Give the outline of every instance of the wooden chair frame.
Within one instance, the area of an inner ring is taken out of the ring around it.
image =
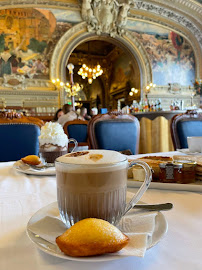
[[[194,120],[198,121],[198,120],[202,121],[202,114],[198,113],[194,110],[188,110],[186,113],[180,114],[175,115],[171,120],[171,125],[170,127],[171,131],[171,135],[175,151],[177,149],[181,149],[181,146],[179,137],[177,131],[177,124],[181,121],[192,121]]]
[[[30,124],[39,126],[41,128],[44,124],[43,120],[33,117],[25,116],[21,113],[12,112],[4,111],[0,111],[0,124]]]
[[[90,147],[93,149],[98,149],[98,145],[95,134],[95,124],[101,121],[109,120],[113,120],[114,119],[122,121],[123,120],[127,120],[132,121],[136,124],[137,128],[137,140],[136,151],[134,152],[138,153],[139,147],[140,129],[140,125],[138,120],[135,116],[128,114],[123,114],[119,112],[110,112],[106,114],[99,114],[95,116],[89,121],[88,130],[88,138],[89,136]]]
[[[70,135],[68,133],[68,126],[71,125],[78,125],[83,124],[85,125],[86,123],[88,129],[88,124],[89,122],[85,120],[76,119],[72,121],[68,121],[64,124],[63,128],[65,133],[68,137],[69,139],[70,137]],[[87,142],[78,142],[78,146],[89,146],[89,140],[87,135]],[[69,144],[69,148],[70,147],[72,146],[73,148],[73,144]]]

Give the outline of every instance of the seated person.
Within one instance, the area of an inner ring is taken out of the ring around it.
[[[87,114],[87,108],[83,107],[80,108],[80,113],[78,117],[78,119],[83,120],[90,120],[91,117]]]
[[[64,113],[62,109],[60,107],[55,113],[53,120],[53,122],[59,121],[58,120],[62,115],[64,115]]]
[[[63,127],[64,125],[67,121],[72,121],[76,119],[77,119],[77,115],[75,111],[73,111],[73,107],[72,106],[68,104],[64,104],[62,109],[64,113],[64,116],[63,114],[60,118],[59,116],[58,123],[61,124]]]
[[[81,107],[80,109],[80,113],[79,114],[78,119],[83,120],[85,120],[85,116],[87,113],[87,109],[85,107]]]

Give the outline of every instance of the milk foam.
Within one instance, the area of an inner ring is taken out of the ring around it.
[[[77,173],[96,172],[100,171],[101,172],[111,171],[125,168],[128,166],[128,162],[125,156],[120,153],[115,151],[105,150],[88,150],[86,151],[82,151],[82,153],[86,153],[86,154],[79,156],[73,157],[72,158],[71,153],[66,155],[61,156],[56,160],[61,163],[56,163],[56,170],[58,169],[59,171],[66,172],[71,171],[71,173]],[[94,155],[102,155],[102,157],[95,161],[92,157]],[[65,166],[66,164],[70,164],[81,165],[76,167],[75,168],[70,166]],[[112,165],[114,166],[109,166]]]
[[[41,135],[37,138],[39,138],[39,144],[41,145],[50,144],[57,145],[62,147],[67,146],[68,142],[68,138],[64,131],[62,127],[59,123],[47,122],[46,123],[41,129]]]
[[[100,165],[98,164],[108,164],[117,163],[126,160],[126,157],[120,153],[116,151],[106,150],[89,150],[85,151],[82,151],[80,152],[85,154],[84,155],[80,155],[73,157],[71,153],[66,155],[64,155],[58,158],[57,161],[64,163],[79,164],[83,164],[87,165],[94,164]],[[91,158],[92,156],[93,155],[102,155],[102,158],[101,158],[96,161],[93,161],[95,160]]]

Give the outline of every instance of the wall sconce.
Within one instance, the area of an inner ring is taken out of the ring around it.
[[[63,93],[61,92],[63,92],[64,84],[59,78],[55,79],[52,79],[52,82],[55,86],[59,93],[58,100],[58,104],[59,108],[61,108],[63,104],[62,103],[62,97]]]
[[[156,84],[150,83],[150,84],[146,86],[145,95],[147,100],[148,94],[148,92],[149,94],[152,88],[153,90],[156,86]]]
[[[139,90],[133,87],[132,89],[131,87],[131,91],[129,93],[130,96],[134,96],[133,95],[138,93]]]
[[[150,84],[146,86],[146,91],[149,93],[151,89],[156,87],[156,84],[150,83]]]

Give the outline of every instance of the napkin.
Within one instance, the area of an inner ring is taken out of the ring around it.
[[[155,227],[155,218],[158,212],[145,212],[141,210],[132,210],[129,214],[122,218],[117,227],[125,234],[129,237],[129,242],[127,246],[120,251],[115,253],[110,253],[109,256],[117,255],[120,256],[133,256],[144,257],[146,250],[151,244],[152,237]],[[36,222],[29,225],[27,229],[34,233],[36,237],[40,237],[56,245],[55,238],[65,232],[67,229],[62,221],[56,217],[46,216]]]

